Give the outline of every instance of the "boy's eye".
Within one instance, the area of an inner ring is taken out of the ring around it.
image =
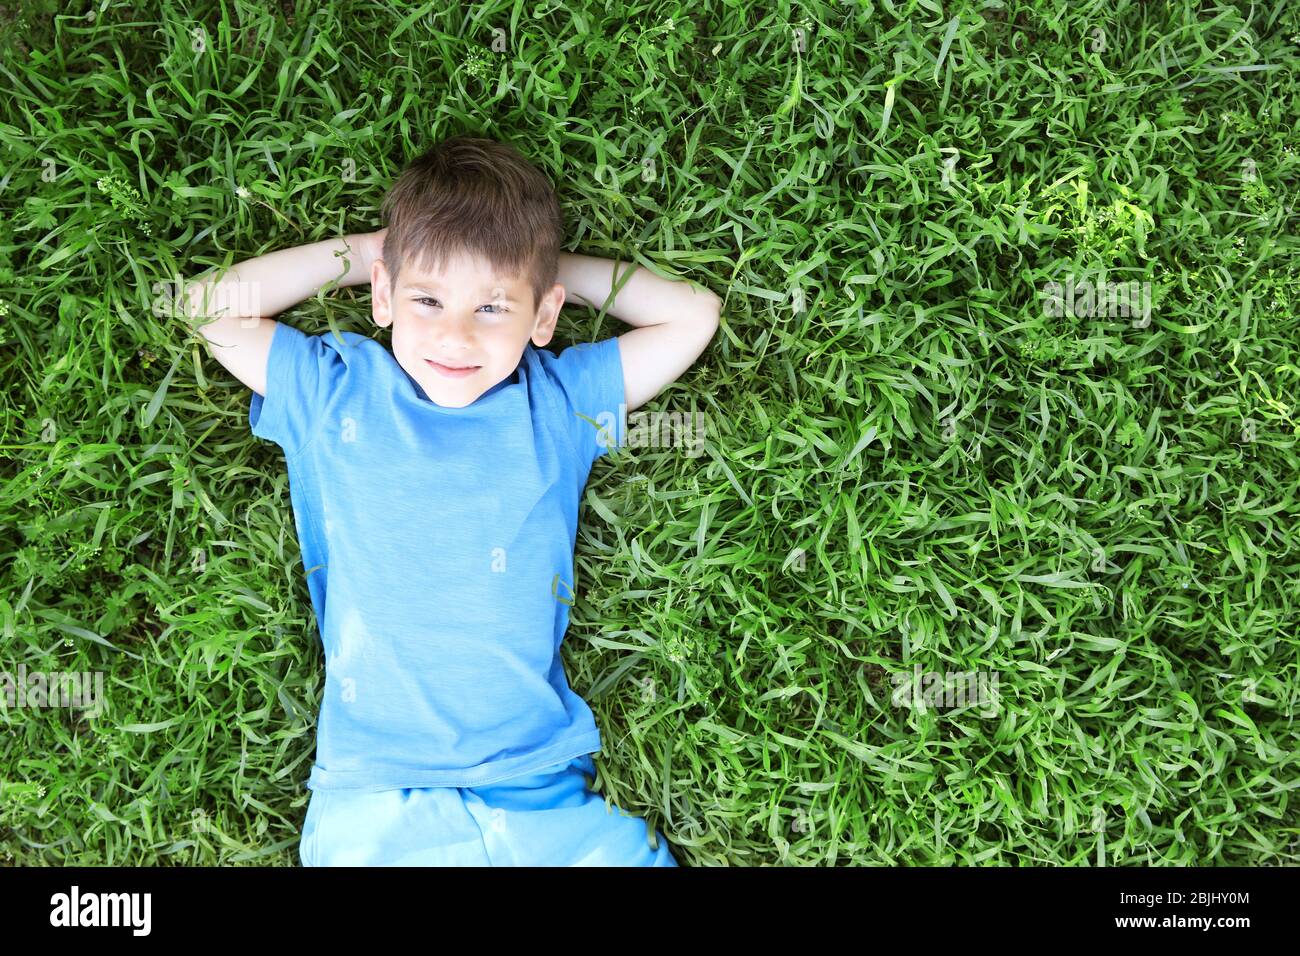
[[[434,307],[440,305],[438,300],[425,296],[427,297],[419,297],[413,300],[419,304],[426,307]],[[491,314],[500,314],[510,311],[507,309],[490,303],[482,306],[480,308],[490,309],[494,310]]]

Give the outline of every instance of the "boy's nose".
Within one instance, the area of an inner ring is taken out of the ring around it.
[[[450,319],[437,325],[434,335],[434,344],[449,352],[462,351],[467,351],[473,347],[474,339],[472,322],[461,319]]]

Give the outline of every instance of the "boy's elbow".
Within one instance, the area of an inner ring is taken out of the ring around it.
[[[711,295],[711,302],[700,311],[692,323],[692,337],[697,347],[696,352],[697,358],[706,349],[715,336],[720,324],[721,300],[715,295]]]
[[[718,295],[710,291],[708,294],[709,300],[704,309],[704,322],[712,328],[715,332],[720,324],[720,317],[722,306],[722,300]]]
[[[676,307],[678,317],[701,323],[718,323],[722,306],[722,300],[715,292],[703,285],[692,283],[684,289],[685,293]]]

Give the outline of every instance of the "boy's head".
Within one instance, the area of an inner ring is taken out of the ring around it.
[[[382,211],[387,223],[382,255],[372,266],[372,313],[379,327],[391,326],[394,357],[437,405],[463,408],[514,372],[530,338],[539,347],[549,343],[564,297],[564,288],[556,284],[562,229],[560,206],[548,177],[509,145],[485,138],[456,136],[436,144],[404,170],[383,201]],[[447,367],[470,370],[453,373]]]

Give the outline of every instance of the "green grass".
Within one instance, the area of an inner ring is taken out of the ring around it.
[[[703,455],[672,448],[629,448],[594,468],[580,521],[576,602],[564,654],[572,686],[592,704],[605,739],[600,786],[613,801],[665,830],[682,865],[1297,864],[1297,697],[1300,327],[1296,227],[1300,11],[1293,3],[1093,2],[686,4],[531,5],[430,3],[400,15],[368,2],[280,5],[83,2],[0,7],[0,156],[0,402],[0,669],[103,672],[109,710],[94,720],[65,707],[0,711],[0,862],[32,864],[295,864],[324,666],[295,538],[282,453],[247,430],[248,394],[179,323],[153,313],[158,283],[290,245],[379,227],[378,203],[405,161],[438,137],[468,130],[513,140],[555,179],[575,251],[636,259],[703,283],[725,298],[723,327],[696,367],[646,408],[708,415]],[[1043,290],[1068,280],[1151,283],[1151,319],[1048,314]],[[892,676],[915,669],[997,676],[992,706],[922,710],[894,705]],[[281,317],[309,333],[336,327],[375,335],[364,286],[325,292]],[[616,319],[569,308],[561,321],[564,343],[622,333]]]

